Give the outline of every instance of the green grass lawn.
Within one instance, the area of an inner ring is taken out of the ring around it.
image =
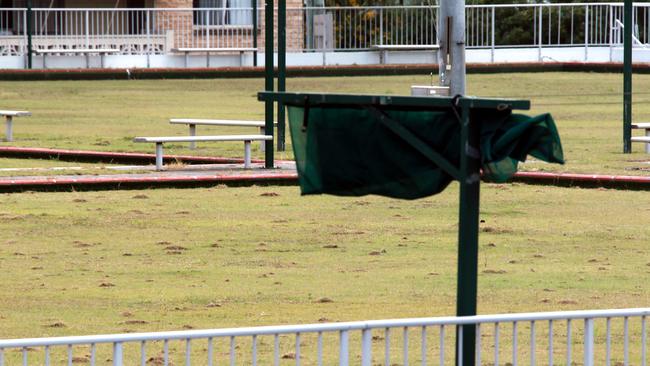
[[[447,315],[455,313],[455,297],[458,197],[456,183],[439,195],[413,202],[376,197],[344,198],[325,196],[300,197],[297,187],[276,187],[136,190],[132,191],[0,194],[0,294],[0,338],[188,329]],[[649,199],[646,192],[483,184],[479,260],[479,312],[484,314],[534,311],[642,307],[650,303]],[[82,81],[68,82],[0,82],[0,108],[32,110],[34,116],[15,120],[16,146],[152,152],[154,146],[131,143],[133,135],[185,135],[185,128],[167,124],[170,117],[262,119],[262,106],[254,96],[264,83],[258,79],[229,80]],[[522,169],[585,173],[646,174],[650,165],[641,145],[635,145],[633,155],[622,155],[620,75],[583,73],[469,75],[469,93],[487,97],[531,98],[534,113],[552,112],[558,124],[568,163],[564,166],[527,162]],[[396,77],[302,78],[288,80],[289,90],[408,95],[409,85],[429,83],[429,77],[400,76]],[[195,152],[176,144],[165,150],[170,153],[242,157],[241,144],[206,144]],[[62,166],[92,169],[92,165],[46,160],[0,159],[0,168]],[[636,96],[635,120],[650,119],[646,93]],[[635,76],[635,90],[650,90],[650,76]],[[199,129],[199,133],[242,133],[241,129]],[[305,349],[314,349],[314,339],[304,337]],[[21,358],[17,352],[6,355],[8,362]],[[284,160],[292,157],[291,151],[275,155]]]
[[[182,135],[187,133],[186,127],[170,125],[167,120],[174,117],[239,119],[263,119],[263,104],[256,100],[256,93],[263,88],[263,79],[218,79],[210,80],[76,81],[34,82],[0,82],[0,107],[7,109],[26,109],[33,112],[33,117],[16,118],[15,129],[17,141],[11,145],[96,150],[154,152],[153,144],[137,144],[132,142],[133,136]],[[583,173],[646,174],[650,166],[642,144],[635,144],[633,155],[622,155],[622,76],[617,74],[583,73],[518,73],[508,74],[468,75],[468,94],[487,97],[523,98],[532,100],[532,114],[551,112],[556,119],[563,141],[567,164],[560,166],[532,163],[525,166],[524,170],[544,170]],[[354,93],[408,95],[411,84],[426,84],[431,81],[429,75],[411,76],[293,78],[288,80],[288,90]],[[165,147],[168,153],[241,157],[244,153],[240,142],[203,144],[198,151],[188,150],[183,143]],[[650,90],[650,75],[635,75],[634,85],[636,92],[634,109],[635,121],[650,120],[650,97],[643,90]],[[231,134],[253,132],[240,129],[199,127],[199,134],[218,133]],[[290,144],[288,152],[276,153],[277,159],[292,159]],[[263,156],[255,143],[253,150],[257,157]]]
[[[0,327],[3,338],[281,324],[445,315],[454,315],[458,202],[457,184],[439,195],[411,202],[377,197],[345,198],[326,196],[300,196],[297,187],[272,187],[192,189],[165,189],[141,191],[0,194],[0,271],[5,274],[0,281]],[[643,217],[650,215],[647,192],[484,184],[482,196],[479,272],[479,313],[642,307],[650,303],[650,250],[647,245],[650,229]]]

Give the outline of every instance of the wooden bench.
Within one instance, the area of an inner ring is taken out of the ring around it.
[[[31,116],[31,112],[27,111],[18,111],[0,110],[0,116],[4,116],[6,120],[6,131],[5,140],[9,142],[13,141],[13,117],[26,116]]]
[[[197,142],[220,141],[243,141],[245,146],[244,161],[244,166],[246,169],[250,168],[251,160],[251,141],[260,141],[273,140],[273,136],[267,135],[223,135],[219,136],[188,136],[166,137],[135,137],[133,141],[136,142],[141,142],[156,143],[156,170],[163,170],[163,143],[176,142]]]
[[[416,45],[386,45],[380,44],[382,45],[374,45],[370,48],[380,51],[380,63],[385,65],[386,59],[386,55],[388,51],[418,51],[435,50],[439,50],[440,46],[436,44]]]
[[[90,54],[99,54],[101,61],[101,67],[104,68],[104,55],[112,53],[117,53],[121,50],[112,48],[107,48],[95,49],[86,48],[82,49],[36,49],[35,52],[39,54],[43,55],[43,68],[47,70],[47,64],[46,59],[48,54],[86,54],[86,68],[89,68],[89,58]]]
[[[631,125],[632,129],[641,129],[645,130],[645,136],[633,137],[632,136],[631,141],[636,142],[644,142],[646,143],[646,147],[645,151],[650,154],[650,122],[643,122],[641,123],[634,123]]]
[[[206,47],[202,48],[173,48],[172,51],[186,54],[185,55],[185,67],[188,67],[188,62],[189,54],[194,53],[206,53],[206,67],[210,67],[210,53],[240,53],[240,66],[243,66],[243,56],[245,52],[256,52],[258,48],[246,47],[217,48],[211,48]]]
[[[184,124],[189,126],[189,136],[196,136],[196,125],[217,126],[227,126],[250,127],[258,127],[261,135],[265,134],[265,121],[232,120],[210,119],[169,119],[170,124]],[[196,149],[196,142],[192,141],[189,146],[190,149]],[[264,151],[264,141],[262,141],[262,151]],[[277,126],[277,122],[274,122],[274,126]]]

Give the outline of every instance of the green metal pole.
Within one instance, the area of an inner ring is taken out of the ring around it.
[[[623,131],[624,153],[631,153],[631,135],[632,113],[632,45],[633,23],[632,14],[633,16],[633,0],[625,0],[624,7],[624,91],[623,120],[624,124]]]
[[[266,0],[265,7],[265,91],[274,92],[274,35],[273,31],[274,25],[274,0]],[[269,100],[265,102],[265,134],[273,135],[274,106],[273,101]],[[272,139],[265,142],[265,168],[274,168],[274,148]]]
[[[282,92],[286,91],[286,0],[278,0],[278,91]],[[285,151],[285,110],[283,102],[278,102],[277,105],[278,124],[277,135],[277,151]]]
[[[459,230],[457,288],[457,307],[456,312],[457,316],[469,316],[476,315],[477,307],[477,284],[478,250],[479,205],[480,195],[480,162],[479,133],[478,126],[471,125],[469,107],[463,104],[462,108],[461,139],[461,164]],[[474,325],[464,325],[461,330],[457,329],[457,341],[456,364],[460,366],[473,366],[475,362],[475,354],[476,334]]]
[[[253,66],[256,67],[258,66],[258,62],[257,58],[258,52],[257,53],[258,41],[257,39],[258,35],[257,29],[258,25],[258,12],[257,1],[259,0],[251,0],[252,4],[252,11],[253,15],[252,20],[253,28],[252,32],[253,40],[253,47],[255,50],[253,53]]]
[[[27,54],[28,68],[32,70],[33,64],[33,46],[32,42],[33,22],[32,0],[27,0],[27,6],[26,23],[27,30],[26,28],[28,39],[27,50]]]

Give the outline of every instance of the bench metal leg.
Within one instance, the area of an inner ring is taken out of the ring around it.
[[[650,143],[647,143],[646,146],[645,150],[647,154],[650,154]],[[645,129],[645,136],[650,137],[650,129]]]
[[[249,169],[251,164],[251,141],[244,141],[245,147],[244,163],[244,167],[245,169]]]
[[[159,171],[163,170],[163,143],[156,143],[156,170]]]
[[[266,142],[265,140],[261,140],[260,143],[260,151],[264,152],[265,150]],[[265,127],[260,127],[260,134],[263,135],[265,134]]]
[[[6,116],[6,141],[10,142],[13,141],[13,125],[12,116]]]
[[[196,136],[196,125],[194,124],[189,124],[189,135],[192,137]],[[195,141],[191,141],[189,144],[189,149],[193,149],[192,150],[196,148],[196,143]]]

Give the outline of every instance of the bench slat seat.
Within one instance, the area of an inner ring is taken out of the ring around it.
[[[82,49],[36,49],[35,52],[41,54],[50,54],[61,53],[76,54],[99,53],[116,53],[120,51],[119,49],[109,48],[94,49],[90,48],[86,48]]]
[[[650,122],[642,122],[638,123],[634,123],[631,125],[633,129],[650,129]]]
[[[173,48],[172,51],[175,52],[190,52],[188,53],[197,52],[216,52],[214,53],[223,52],[252,52],[257,51],[257,48],[247,47],[229,47],[209,48],[205,48],[198,47],[200,48]]]
[[[46,59],[47,55],[54,54],[82,54],[86,55],[86,68],[89,68],[89,54],[99,54],[101,59],[101,68],[104,68],[104,55],[112,53],[119,53],[121,49],[113,48],[85,48],[67,49],[60,48],[56,49],[36,49],[35,53],[43,55],[43,68],[47,69],[47,64]]]
[[[170,124],[184,124],[189,126],[189,136],[196,136],[196,125],[217,126],[226,126],[249,127],[256,127],[260,129],[260,134],[265,134],[265,121],[236,120],[212,119],[203,119],[181,118],[169,119]],[[191,149],[196,149],[196,142],[192,141],[189,147]],[[264,151],[264,142],[262,142],[262,151]],[[274,122],[274,126],[277,126],[277,122]]]
[[[271,140],[274,138],[269,135],[216,135],[214,136],[180,136],[162,137],[164,136],[156,137],[135,137],[134,142],[166,143],[173,142],[187,142],[194,141],[198,142],[215,141],[248,141]]]
[[[440,46],[436,44],[418,45],[385,45],[373,45],[372,48],[380,50],[397,50],[395,51],[404,50],[436,50],[440,48]]]
[[[217,135],[213,136],[169,136],[147,137],[135,137],[133,141],[136,142],[141,142],[156,143],[156,170],[163,170],[163,143],[176,142],[197,142],[220,141],[243,141],[245,149],[244,160],[244,165],[246,169],[250,168],[251,160],[251,141],[269,141],[273,140],[273,136],[269,135]]]
[[[390,51],[418,51],[439,50],[440,46],[436,44],[416,45],[393,45],[380,44],[376,45],[371,46],[372,49],[380,51],[380,64],[386,64],[387,52]]]
[[[243,58],[244,53],[249,52],[257,52],[258,49],[253,47],[189,47],[180,47],[178,48],[172,48],[172,52],[177,52],[185,54],[185,67],[188,67],[188,59],[190,53],[206,53],[206,67],[210,67],[210,53],[240,53],[240,66],[243,66]]]
[[[260,121],[255,121],[233,120],[209,119],[171,119],[168,121],[172,124],[200,125],[227,126],[257,127],[264,127],[266,122]]]
[[[645,130],[645,138],[640,138],[632,137],[632,141],[639,142],[647,142],[646,147],[645,149],[646,153],[650,154],[650,122],[637,122],[639,123],[634,123],[631,125],[632,129],[641,129]]]
[[[27,116],[31,116],[31,112],[27,111],[0,110],[0,116],[4,116],[6,121],[5,123],[6,127],[5,140],[9,142],[13,141],[13,117]]]
[[[0,116],[9,116],[13,117],[20,116],[31,116],[31,112],[27,111],[14,111],[4,110],[0,110]]]

